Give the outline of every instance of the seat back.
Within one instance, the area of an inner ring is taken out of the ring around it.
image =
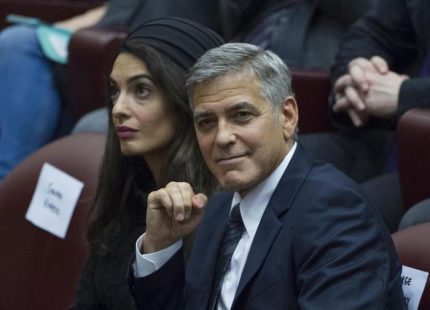
[[[321,132],[331,130],[328,116],[329,116],[330,77],[328,72],[319,70],[308,70],[292,69],[292,86],[298,103],[299,113],[299,133]]]
[[[430,223],[424,223],[408,227],[393,234],[392,237],[401,262],[403,265],[428,272],[430,273],[430,243],[427,238],[430,234]],[[427,282],[420,304],[419,309],[430,309],[430,280],[428,277]]]
[[[69,55],[68,78],[70,82],[69,89],[70,89],[69,100],[71,111],[76,118],[80,118],[85,114],[95,109],[105,106],[108,99],[108,84],[110,71],[119,47],[128,33],[124,30],[116,30],[98,27],[92,27],[77,31],[72,37],[69,47]]]
[[[427,198],[430,198],[430,109],[412,109],[404,114],[399,121],[396,134],[397,139],[399,174],[402,193],[405,209],[409,208],[413,205]]]
[[[2,247],[0,258],[0,309],[67,309],[74,298],[76,284],[87,252],[85,239],[86,229],[86,219],[95,195],[98,178],[98,171],[104,149],[105,135],[101,134],[77,134],[57,140],[45,146],[19,164],[4,180],[0,188],[0,243]],[[30,203],[42,166],[45,162],[49,163],[83,182],[84,187],[79,198],[65,239],[61,239],[45,231],[38,228],[24,218]]]

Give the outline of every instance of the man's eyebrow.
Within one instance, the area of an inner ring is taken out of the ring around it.
[[[253,104],[247,101],[242,101],[235,103],[231,105],[228,109],[233,111],[243,109],[248,109],[254,111],[258,111],[258,108]]]
[[[198,111],[194,112],[194,121],[198,120],[199,119],[211,116],[213,114],[209,111]]]
[[[253,104],[247,101],[242,101],[234,103],[227,108],[227,112],[234,112],[239,110],[246,109],[256,113],[259,111],[258,107],[257,107]],[[198,120],[199,119],[209,117],[213,115],[212,111],[205,110],[203,111],[195,111],[194,114],[194,121]]]

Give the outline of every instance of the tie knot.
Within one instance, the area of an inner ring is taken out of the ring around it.
[[[230,221],[233,222],[239,223],[243,223],[240,211],[240,206],[241,205],[237,204],[232,208],[230,215]]]

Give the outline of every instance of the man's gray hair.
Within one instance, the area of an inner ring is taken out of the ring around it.
[[[251,44],[243,43],[228,43],[219,47],[209,50],[202,56],[199,59],[191,69],[187,82],[187,87],[190,103],[194,107],[193,94],[195,87],[199,84],[209,82],[224,76],[237,73],[255,75],[260,82],[261,90],[262,94],[272,105],[273,112],[277,111],[287,96],[293,95],[291,84],[291,75],[287,65],[283,62],[281,58],[272,52]]]

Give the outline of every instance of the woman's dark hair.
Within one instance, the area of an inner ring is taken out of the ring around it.
[[[190,183],[196,192],[202,192],[209,195],[215,191],[217,184],[214,178],[207,168],[199,151],[193,126],[193,115],[188,102],[185,84],[187,72],[167,57],[150,47],[135,40],[124,44],[119,53],[128,52],[143,60],[154,79],[154,83],[163,91],[172,107],[175,118],[175,135],[170,145],[166,163],[162,170],[159,184],[155,185],[150,171],[142,157],[125,156],[121,153],[119,141],[115,132],[111,117],[109,117],[109,126],[103,161],[94,205],[90,217],[88,235],[89,242],[102,255],[106,250],[108,241],[121,227],[122,223],[127,223],[131,214],[131,209],[135,207],[136,203],[132,201],[136,194],[136,188],[148,193],[157,188],[165,187],[169,181],[182,181]],[[111,102],[108,106],[110,112],[112,107]],[[142,207],[147,204],[142,200]],[[148,183],[153,185],[148,188]]]

